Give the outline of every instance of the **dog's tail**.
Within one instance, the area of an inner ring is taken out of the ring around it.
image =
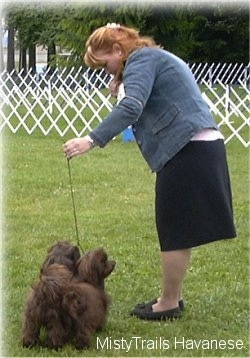
[[[51,269],[54,266],[52,271],[40,275],[40,291],[42,291],[42,293],[46,298],[46,302],[49,304],[55,305],[56,303],[60,302],[64,293],[64,288],[68,285],[72,278],[72,272],[71,272],[67,269],[59,265],[51,265]]]
[[[54,277],[46,276],[42,275],[41,277],[40,284],[40,289],[42,293],[46,298],[46,302],[50,305],[55,305],[56,302],[61,299],[62,295],[62,283]]]

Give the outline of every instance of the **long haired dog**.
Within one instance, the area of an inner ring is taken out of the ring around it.
[[[22,331],[22,344],[26,347],[31,347],[40,343],[40,331],[43,326],[45,329],[45,340],[44,345],[50,348],[57,349],[62,346],[69,334],[69,326],[67,318],[62,309],[62,301],[65,288],[69,285],[73,278],[75,271],[76,263],[80,256],[79,249],[66,241],[60,241],[48,250],[47,256],[41,267],[39,280],[33,284],[29,292],[26,300]]]
[[[68,287],[63,299],[63,308],[71,318],[75,335],[75,347],[78,349],[88,348],[90,345],[91,336],[98,330],[102,329],[105,326],[108,307],[110,302],[107,294],[104,288],[104,281],[111,273],[116,265],[115,261],[108,260],[107,253],[102,249],[96,249],[85,254],[77,263],[77,272],[75,278],[76,282]]]
[[[43,271],[40,275],[40,279],[35,283],[29,292],[26,302],[22,332],[22,344],[26,347],[31,347],[37,344],[40,344],[49,348],[57,349],[63,345],[67,340],[69,335],[67,318],[64,314],[62,308],[62,301],[65,287],[69,285],[73,277],[72,273],[68,268],[63,265],[57,264],[52,264],[43,269]],[[42,326],[45,331],[45,341],[42,343],[40,339],[40,333]]]
[[[75,346],[79,349],[89,347],[91,335],[97,330],[103,327],[105,323],[109,301],[108,297],[104,289],[104,280],[113,270],[115,266],[115,261],[109,261],[106,252],[102,249],[93,250],[79,258],[80,254],[77,248],[64,241],[65,242],[59,242],[48,250],[48,254],[42,265],[38,281],[34,283],[28,295],[26,301],[22,331],[22,344],[26,347],[31,347],[37,344],[40,344],[52,349],[57,349],[61,347],[75,335]],[[42,326],[44,329],[44,343],[40,340]]]

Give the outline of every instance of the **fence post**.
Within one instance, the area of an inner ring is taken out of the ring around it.
[[[209,70],[209,80],[208,83],[209,81],[211,88],[213,86],[212,71],[212,65]]]
[[[230,123],[230,112],[231,107],[230,102],[230,85],[226,85],[225,90],[225,105],[226,121],[228,123]],[[234,122],[232,121],[231,121],[232,124]]]
[[[52,91],[51,85],[51,81],[49,78],[48,83],[48,93],[49,109],[49,113],[52,114],[53,112],[53,106]]]
[[[247,88],[248,76],[248,66],[246,66],[244,70],[244,78],[243,82]]]

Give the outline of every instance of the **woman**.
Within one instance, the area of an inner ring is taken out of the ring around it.
[[[113,24],[109,24],[94,31],[86,43],[85,64],[94,69],[105,68],[105,72],[115,76],[111,86],[112,93],[116,93],[121,82],[124,89],[124,96],[100,125],[83,138],[75,138],[65,143],[63,153],[69,158],[85,153],[95,146],[103,147],[114,137],[131,125],[138,147],[152,171],[156,173],[155,196],[155,213],[157,230],[161,252],[163,279],[161,296],[146,303],[137,304],[131,313],[142,319],[154,320],[180,318],[184,308],[182,289],[185,274],[188,269],[192,247],[236,236],[233,220],[232,199],[223,137],[214,121],[189,68],[181,59],[157,46],[152,38],[143,37],[134,29]]]

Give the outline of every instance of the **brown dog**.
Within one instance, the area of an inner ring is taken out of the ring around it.
[[[49,348],[57,349],[62,346],[69,337],[69,327],[68,320],[62,309],[62,301],[65,288],[71,283],[73,276],[72,272],[68,268],[63,265],[57,264],[51,264],[46,267],[40,275],[40,279],[33,285],[27,297],[22,332],[22,344],[26,347],[31,347],[37,344],[40,344]],[[45,330],[46,335],[43,345],[39,339],[40,335],[40,331],[43,326]]]
[[[115,261],[108,261],[106,252],[102,249],[92,250],[81,258],[75,261],[80,256],[73,246],[66,242],[60,242],[50,248],[41,269],[39,280],[34,284],[29,293],[26,302],[22,332],[22,344],[26,347],[31,347],[38,344],[54,349],[61,347],[72,337],[72,331],[76,337],[75,346],[78,348],[88,347],[91,334],[104,325],[108,306],[108,298],[104,290],[104,280],[113,270],[115,266]],[[42,327],[44,327],[46,336],[43,344],[40,340],[40,332]],[[86,279],[90,284],[81,283]]]
[[[108,260],[107,253],[102,249],[96,249],[85,254],[77,263],[77,273],[75,278],[78,282],[68,287],[67,291],[64,295],[63,302],[63,308],[69,315],[73,323],[75,335],[75,347],[78,349],[88,348],[90,344],[91,336],[98,330],[102,329],[106,322],[107,311],[110,301],[104,289],[104,280],[110,275],[114,268],[116,263],[113,261]]]
[[[62,312],[61,306],[64,289],[72,280],[75,272],[77,260],[81,257],[78,247],[72,245],[66,241],[60,241],[49,248],[47,255],[41,267],[39,280],[33,284],[28,294],[26,301],[25,308],[22,331],[22,344],[26,347],[31,347],[39,343],[40,331],[43,326],[45,328],[46,334],[44,345],[48,347],[56,349],[62,345],[68,335],[68,324],[66,325],[67,318]]]

